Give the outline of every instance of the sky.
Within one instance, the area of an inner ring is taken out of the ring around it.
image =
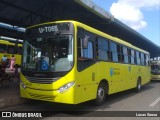
[[[151,41],[159,46],[160,46],[160,0],[92,0],[93,2],[111,14],[117,19],[138,32]]]

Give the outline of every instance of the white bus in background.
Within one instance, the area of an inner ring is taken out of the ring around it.
[[[160,57],[156,57],[158,58],[151,59],[151,80],[160,80]]]

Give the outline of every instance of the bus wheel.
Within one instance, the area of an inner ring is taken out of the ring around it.
[[[94,99],[94,104],[98,106],[103,104],[105,101],[106,96],[105,85],[102,83],[100,83],[97,91],[97,95],[95,101]]]
[[[140,92],[141,90],[141,81],[139,77],[137,81],[136,92]]]

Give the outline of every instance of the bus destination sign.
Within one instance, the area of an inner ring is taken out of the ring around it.
[[[34,27],[28,28],[26,31],[25,36],[28,37],[32,37],[41,36],[48,35],[63,34],[73,34],[74,28],[73,24],[72,24],[68,22],[64,23],[55,23],[42,25]]]
[[[40,27],[39,29],[39,33],[44,33],[57,32],[58,30],[58,26],[56,25],[51,25],[53,26],[48,26]]]

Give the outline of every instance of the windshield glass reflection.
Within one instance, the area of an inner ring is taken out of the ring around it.
[[[70,35],[60,35],[58,36],[51,36],[36,38],[32,38],[24,42],[23,47],[24,45],[23,61],[22,66],[22,70],[42,71],[48,71],[52,72],[61,71],[68,71],[72,68],[73,64],[73,37]]]

